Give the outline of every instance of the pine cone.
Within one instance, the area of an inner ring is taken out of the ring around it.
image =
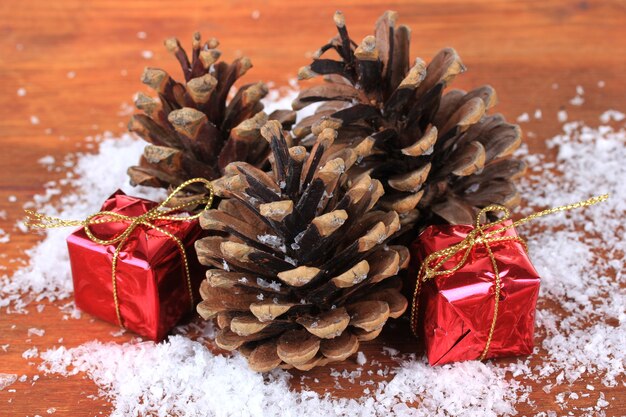
[[[299,70],[299,79],[308,79],[320,74],[325,76],[325,83],[302,91],[292,105],[296,111],[315,102],[324,102],[313,115],[301,121],[294,129],[294,134],[306,145],[314,134],[327,127],[340,131],[334,149],[350,146],[358,148],[361,161],[352,169],[359,175],[364,172],[384,182],[385,194],[379,205],[383,208],[397,210],[404,224],[417,224],[418,229],[428,224],[446,221],[453,224],[472,223],[478,208],[494,203],[512,207],[519,204],[520,197],[512,181],[523,174],[526,164],[510,157],[521,142],[521,129],[516,125],[506,123],[502,115],[487,115],[486,111],[496,104],[496,96],[493,87],[483,86],[467,93],[459,90],[444,91],[450,82],[465,69],[457,53],[451,48],[442,49],[427,66],[419,57],[411,67],[409,62],[410,30],[404,25],[396,26],[397,13],[388,11],[377,20],[374,36],[366,36],[359,46],[349,38],[343,15],[338,11],[333,17],[339,34],[317,52],[311,65]],[[333,49],[339,56],[339,60],[322,58],[323,53]]]
[[[344,360],[358,350],[359,342],[376,338],[389,317],[397,318],[406,310],[408,302],[400,292],[401,282],[395,275],[408,263],[408,250],[402,246],[389,246],[385,244],[400,227],[398,214],[393,211],[372,211],[373,207],[383,192],[382,183],[365,175],[347,187],[345,171],[356,159],[356,152],[347,148],[340,157],[328,159],[326,154],[337,134],[331,129],[322,130],[309,155],[302,146],[291,146],[291,138],[276,121],[270,121],[260,130],[272,149],[270,174],[245,163],[237,162],[226,167],[226,176],[214,182],[215,193],[224,198],[217,209],[208,211],[201,218],[201,225],[213,235],[196,242],[196,249],[201,263],[210,267],[200,289],[203,300],[196,309],[204,319],[216,318],[220,329],[215,341],[219,347],[229,350],[239,349],[247,357],[252,370],[267,371],[280,366],[306,370],[325,363]]]
[[[129,167],[128,173],[133,184],[161,187],[176,186],[191,178],[200,177],[210,179],[219,178],[228,164],[234,161],[245,161],[259,167],[266,165],[269,147],[258,131],[269,120],[280,120],[286,128],[295,123],[295,111],[276,111],[268,116],[263,111],[263,105],[260,101],[268,92],[266,85],[260,82],[242,86],[231,99],[227,101],[231,86],[253,66],[247,57],[237,58],[230,64],[217,61],[222,53],[216,49],[219,41],[211,39],[202,45],[200,34],[195,33],[191,61],[177,39],[171,38],[165,41],[166,48],[178,59],[186,81],[182,84],[174,80],[162,69],[145,68],[142,78],[143,83],[155,90],[158,95],[158,100],[140,93],[135,105],[146,114],[136,114],[131,119],[128,128],[151,144],[146,147],[138,166]]]

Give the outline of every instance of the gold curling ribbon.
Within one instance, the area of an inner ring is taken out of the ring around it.
[[[84,220],[65,220],[41,214],[30,210],[26,210],[27,215],[26,226],[35,229],[48,229],[60,227],[71,227],[82,226],[90,240],[101,245],[108,245],[117,244],[112,261],[112,284],[114,301],[117,318],[120,326],[124,328],[120,310],[117,288],[116,268],[120,252],[130,236],[139,225],[143,225],[159,232],[173,240],[177,245],[183,260],[188,292],[190,296],[191,311],[195,307],[189,267],[186,253],[182,241],[173,234],[152,223],[157,220],[178,221],[189,221],[199,218],[202,213],[211,207],[214,197],[214,192],[210,181],[202,178],[195,178],[184,182],[173,191],[163,202],[141,215],[134,217],[110,211],[103,211],[90,215]],[[188,186],[196,183],[203,183],[210,195],[187,201],[174,207],[166,207],[169,202],[181,191]],[[89,226],[100,224],[109,223],[129,220],[130,223],[122,233],[111,239],[101,239],[94,235]],[[170,213],[192,206],[201,205],[205,205],[202,211],[194,215],[189,216],[171,215]]]
[[[411,327],[414,335],[418,337],[417,320],[419,297],[422,283],[437,276],[452,274],[464,266],[471,252],[475,245],[484,245],[491,261],[495,277],[494,306],[494,313],[487,340],[479,360],[485,360],[490,347],[497,321],[501,288],[501,279],[495,258],[491,249],[490,244],[506,241],[516,241],[522,244],[528,253],[526,242],[520,236],[496,236],[507,230],[528,222],[540,217],[555,213],[593,205],[608,199],[609,195],[605,194],[587,200],[541,211],[516,221],[511,224],[500,227],[511,215],[507,208],[499,205],[491,205],[484,208],[479,212],[476,218],[475,228],[459,243],[432,253],[427,256],[422,263],[418,273],[417,280],[412,302],[411,319]],[[480,222],[482,215],[490,212],[503,212],[504,214],[499,220],[484,224]],[[442,269],[444,264],[459,253],[463,254],[457,265],[447,269]],[[494,231],[486,231],[495,227]]]

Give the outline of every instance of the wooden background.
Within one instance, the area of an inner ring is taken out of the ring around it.
[[[351,35],[357,39],[369,34],[378,15],[387,8],[400,11],[400,22],[412,26],[412,54],[429,60],[443,46],[455,46],[469,70],[454,83],[463,89],[488,82],[495,87],[501,100],[497,109],[513,120],[522,113],[542,109],[543,118],[523,125],[531,151],[545,152],[543,140],[559,132],[556,111],[565,107],[571,118],[594,124],[605,109],[626,110],[626,1],[571,1],[469,1],[465,0],[391,1],[368,0],[332,2],[320,1],[209,1],[34,0],[4,1],[0,3],[0,208],[7,211],[6,218],[0,220],[0,227],[12,235],[10,244],[3,245],[0,264],[12,272],[23,250],[36,242],[38,237],[19,233],[12,229],[22,215],[21,206],[42,190],[42,184],[57,177],[35,162],[46,154],[57,157],[84,148],[84,137],[107,131],[122,133],[129,116],[121,115],[123,103],[131,103],[132,93],[145,90],[138,80],[144,65],[174,69],[176,65],[162,46],[162,39],[176,34],[187,46],[195,29],[220,39],[225,60],[241,54],[251,56],[255,66],[246,79],[273,81],[279,86],[287,85],[309,54],[335,34],[331,16],[336,8],[345,11]],[[58,416],[107,415],[112,406],[103,401],[86,398],[98,391],[90,381],[80,376],[70,378],[42,377],[33,383],[37,370],[21,357],[22,352],[34,346],[45,349],[63,337],[65,346],[73,346],[92,339],[112,340],[110,325],[87,318],[65,321],[57,308],[49,307],[39,314],[33,307],[28,315],[0,315],[0,344],[10,343],[7,353],[0,350],[0,372],[28,375],[28,381],[10,386],[17,392],[0,391],[0,416],[46,415],[47,408],[54,407]],[[410,352],[412,344],[397,339],[407,329],[400,325],[401,332],[386,331],[381,341],[370,345],[365,351],[368,358],[391,364],[388,358],[379,353],[382,343]],[[536,403],[536,409],[521,403],[519,410],[525,415],[548,409],[559,410],[553,396],[535,386],[531,397]],[[623,387],[603,389],[610,404],[607,415],[626,415],[626,394]],[[310,373],[321,382],[306,381],[319,392],[334,390],[328,367]],[[578,84],[585,88],[585,104],[579,108],[569,103]],[[364,387],[342,383],[345,389],[336,391],[339,396],[360,396]],[[570,403],[580,406],[596,405],[597,395]],[[30,326],[46,329],[44,337],[26,336]],[[570,390],[581,392],[589,381],[579,381]],[[151,60],[142,56],[142,51],[153,51]],[[26,88],[26,96],[18,96],[17,89]],[[31,124],[31,116],[38,116],[40,124]],[[148,34],[145,40],[137,36],[138,31]],[[353,362],[346,365],[349,370],[357,367]],[[605,87],[599,89],[597,81],[604,81]],[[17,202],[10,202],[10,196],[17,196]],[[297,389],[301,378],[294,378]]]

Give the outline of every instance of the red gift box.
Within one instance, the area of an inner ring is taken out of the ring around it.
[[[414,320],[414,330],[423,338],[429,363],[434,366],[456,361],[531,354],[533,349],[534,319],[540,279],[529,259],[524,244],[511,226],[511,221],[507,220],[494,227],[484,229],[485,234],[498,229],[497,236],[504,239],[487,243],[498,268],[495,272],[487,245],[479,242],[456,252],[444,261],[445,257],[439,257],[435,262],[445,261],[439,266],[442,271],[451,270],[460,265],[454,272],[433,276],[421,282],[417,301],[419,308],[418,319]],[[476,229],[472,225],[442,225],[429,227],[422,232],[411,247],[413,271],[416,271],[429,255],[461,243]],[[500,276],[500,291],[496,317],[494,322],[496,285],[496,272]]]
[[[142,223],[133,228],[126,239],[122,241],[115,271],[112,264],[114,255],[120,242],[105,245],[91,240],[83,226],[67,238],[73,281],[76,306],[82,310],[111,323],[117,323],[134,332],[155,341],[161,341],[172,328],[195,307],[194,301],[199,299],[198,288],[204,273],[194,253],[187,252],[187,262],[190,274],[188,282],[183,258],[177,241],[167,234],[173,235],[187,248],[193,248],[193,244],[203,232],[197,219],[178,221],[157,218],[149,221],[155,228]],[[92,222],[89,227],[94,237],[101,240],[115,239],[128,230],[133,218],[144,215],[150,210],[156,207],[157,203],[147,200],[128,196],[118,190],[102,205],[102,211],[117,213],[129,218],[116,218],[102,213],[98,216],[109,217],[107,221],[102,223]]]

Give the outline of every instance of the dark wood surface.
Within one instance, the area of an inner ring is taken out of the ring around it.
[[[626,1],[393,1],[304,2],[180,1],[60,0],[56,1],[22,0],[18,2],[2,1],[0,8],[0,210],[6,210],[8,216],[0,221],[0,227],[12,234],[10,244],[2,246],[0,262],[9,273],[19,266],[13,259],[24,259],[23,250],[33,245],[39,237],[12,230],[22,215],[21,206],[42,190],[42,184],[57,177],[35,161],[46,155],[61,156],[84,148],[84,137],[107,131],[123,133],[128,116],[120,115],[122,103],[131,103],[133,93],[145,90],[138,79],[145,65],[174,69],[176,65],[162,46],[163,38],[176,35],[187,45],[194,30],[219,38],[226,60],[241,54],[251,57],[255,66],[245,79],[272,81],[283,87],[308,60],[307,56],[333,35],[332,13],[338,8],[344,11],[352,34],[357,40],[370,33],[377,16],[388,7],[400,11],[400,21],[412,27],[412,53],[428,60],[443,46],[454,46],[470,71],[455,80],[455,87],[467,88],[488,82],[495,87],[501,100],[497,110],[513,120],[522,113],[542,109],[543,118],[523,125],[531,151],[546,152],[543,140],[559,132],[556,111],[565,107],[571,118],[594,124],[605,109],[626,109]],[[81,376],[63,378],[42,376],[33,383],[33,377],[39,372],[20,355],[33,346],[44,349],[53,345],[63,336],[65,346],[74,346],[92,339],[124,341],[111,336],[112,326],[85,316],[80,320],[63,320],[58,308],[48,305],[41,314],[31,307],[29,315],[0,315],[0,344],[11,344],[7,352],[0,351],[0,372],[28,375],[28,381],[17,383],[0,392],[0,416],[46,415],[47,408],[54,407],[58,416],[106,415],[112,407],[104,401],[87,398],[98,391],[94,384]],[[380,340],[365,347],[367,357],[392,365],[388,357],[380,354],[381,343],[408,352],[413,348],[411,339],[401,340],[407,330],[400,325],[400,329],[388,329]],[[339,396],[360,397],[363,387],[344,384],[344,390],[335,390],[327,367],[312,371],[307,383],[319,392],[330,391]],[[520,404],[520,414],[532,414],[545,409],[560,410],[553,397],[535,386],[531,397],[536,403],[536,409]],[[603,389],[610,403],[607,415],[626,415],[626,394],[623,387]],[[577,85],[585,87],[585,103],[580,108],[569,104]],[[29,327],[45,328],[45,336],[27,337]],[[592,397],[575,402],[580,406],[596,405]],[[583,390],[588,381],[580,379],[571,390]],[[143,58],[142,51],[153,51],[152,59]],[[31,124],[31,115],[38,116],[40,124]],[[16,95],[19,88],[27,89],[24,97]],[[147,39],[139,39],[137,32],[146,32]],[[8,196],[17,196],[17,202],[11,203]],[[604,81],[605,87],[599,89],[597,81]],[[541,363],[541,353],[532,362]],[[356,368],[352,361],[345,368]]]

